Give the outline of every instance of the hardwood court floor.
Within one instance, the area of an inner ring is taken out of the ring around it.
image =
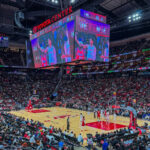
[[[49,127],[51,125],[55,127],[56,128],[60,128],[64,131],[66,129],[67,125],[67,118],[69,115],[70,119],[70,131],[72,131],[78,136],[80,132],[84,138],[86,138],[86,134],[89,133],[95,135],[96,131],[97,131],[100,133],[106,133],[114,131],[114,129],[112,130],[104,130],[100,129],[90,126],[86,126],[82,127],[80,124],[80,113],[82,113],[85,118],[85,123],[93,123],[97,122],[97,119],[94,119],[94,117],[93,113],[87,113],[89,112],[73,109],[71,109],[59,107],[52,107],[50,108],[41,108],[40,110],[34,109],[33,114],[32,112],[28,112],[25,110],[15,111],[11,111],[10,113],[20,117],[24,117],[26,119],[33,119],[33,120],[42,122],[47,127]],[[117,115],[116,120],[114,120],[113,115],[111,115],[109,121],[109,122],[122,125],[128,126],[129,124],[129,118],[118,116]],[[145,125],[144,124],[144,122],[147,122],[150,126],[150,122],[148,121],[138,119],[137,122],[139,126]],[[105,122],[105,119],[103,118],[102,117],[100,121]],[[41,112],[44,110],[48,110],[50,112]]]

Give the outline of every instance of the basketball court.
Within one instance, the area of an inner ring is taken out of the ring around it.
[[[98,120],[94,118],[94,113],[91,112],[91,113],[84,111],[74,109],[70,109],[61,107],[53,107],[49,108],[34,109],[30,112],[25,111],[27,110],[13,111],[9,112],[19,117],[23,117],[26,119],[31,119],[35,121],[39,121],[43,123],[44,123],[45,126],[48,127],[51,125],[55,127],[56,128],[61,128],[63,132],[67,127],[67,118],[69,115],[70,119],[70,132],[72,131],[78,136],[80,132],[85,140],[87,138],[86,134],[90,133],[94,135],[95,135],[96,131],[101,134],[102,133],[106,133],[111,132],[115,130],[123,128],[128,127],[129,123],[129,118],[125,117],[117,116],[115,121],[113,115],[110,115],[109,123],[103,118],[100,119],[100,122],[96,121]],[[85,115],[85,120],[86,126],[81,126],[80,119],[80,113],[82,113],[84,117]],[[143,126],[146,121],[150,126],[150,122],[148,121],[138,119],[137,122],[139,126]]]

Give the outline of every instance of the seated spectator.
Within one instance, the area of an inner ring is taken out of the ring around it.
[[[78,136],[77,141],[78,139],[78,142],[83,144],[83,138],[81,134],[81,132]]]
[[[32,144],[35,144],[36,143],[35,139],[35,135],[34,135],[30,138],[29,142]]]
[[[64,143],[65,142],[61,141],[59,143],[59,150],[62,150],[64,145]]]
[[[109,145],[106,139],[104,139],[104,142],[102,146],[102,150],[108,150],[108,147]]]
[[[93,141],[92,137],[91,137],[87,139],[87,141],[88,147],[87,145],[88,150],[91,150],[93,147]]]
[[[74,137],[73,131],[72,130],[69,136],[71,137]]]

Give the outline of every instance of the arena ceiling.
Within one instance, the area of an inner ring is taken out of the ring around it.
[[[116,40],[128,37],[137,35],[142,33],[149,32],[150,24],[150,0],[0,0],[0,33],[5,33],[9,35],[12,40],[20,42],[24,42],[24,39],[27,39],[29,34],[29,30],[33,28],[33,26],[40,24],[43,21],[71,5],[72,5],[74,11],[81,8],[84,9],[107,16],[107,23],[111,25],[111,40]],[[131,23],[128,22],[128,16],[140,11],[142,18],[138,21]]]

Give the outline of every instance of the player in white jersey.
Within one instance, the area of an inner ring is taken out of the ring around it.
[[[115,122],[116,120],[116,114],[115,111],[113,116],[115,116],[113,118]]]
[[[82,125],[83,117],[82,113],[80,113],[80,125]]]
[[[101,118],[105,119],[104,118],[104,116],[102,108],[101,110]]]
[[[106,120],[108,124],[109,121],[109,111],[107,111],[106,116]]]
[[[116,129],[116,115],[115,111],[113,115],[114,125],[114,129]]]

